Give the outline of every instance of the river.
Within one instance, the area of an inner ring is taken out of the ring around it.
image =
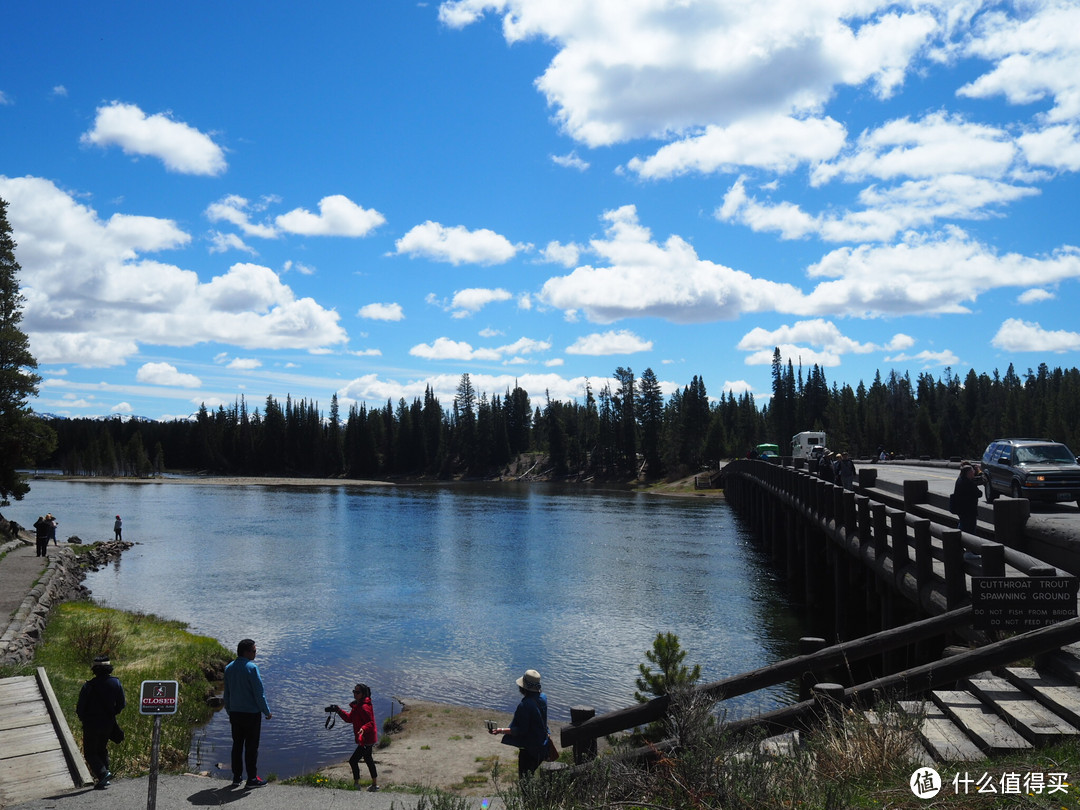
[[[114,515],[124,518],[124,539],[137,543],[115,564],[88,576],[86,584],[100,604],[185,621],[193,632],[218,638],[231,651],[242,637],[253,637],[274,718],[264,723],[259,770],[283,779],[343,758],[340,734],[323,731],[323,705],[347,702],[354,682],[371,685],[378,721],[400,708],[393,699],[409,697],[511,711],[519,698],[513,681],[528,667],[541,672],[553,720],[567,720],[570,705],[590,705],[600,713],[632,705],[636,672],[658,631],[673,632],[709,682],[791,656],[804,629],[783,587],[723,499],[681,498],[546,484],[465,484],[413,486],[247,486],[93,483],[33,480],[31,494],[3,510],[6,517],[29,527],[40,513],[57,515],[61,539],[76,534],[86,542],[111,538]],[[195,738],[202,768],[228,760],[228,722],[221,712]],[[729,712],[740,714],[771,708],[793,698],[787,687],[733,700]],[[126,684],[132,698],[139,685]]]

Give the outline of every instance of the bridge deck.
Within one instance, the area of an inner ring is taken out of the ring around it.
[[[39,668],[37,677],[25,676],[0,679],[0,807],[12,805],[90,783],[91,777],[75,744],[63,715],[58,709],[44,670]]]

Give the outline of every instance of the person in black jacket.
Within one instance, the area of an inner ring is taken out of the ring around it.
[[[127,706],[121,682],[111,675],[113,668],[107,656],[97,656],[92,666],[93,678],[85,682],[79,694],[76,712],[83,726],[84,754],[88,765],[96,780],[95,789],[108,788],[112,775],[109,768],[108,742],[112,739],[118,742],[124,738],[115,718]]]
[[[975,474],[975,468],[970,463],[963,463],[956,481],[952,498],[952,509],[958,517],[958,528],[962,531],[975,534],[977,521],[978,504],[981,493]]]

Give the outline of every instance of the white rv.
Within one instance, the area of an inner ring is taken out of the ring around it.
[[[824,451],[827,437],[823,431],[803,431],[792,437],[792,457],[808,459],[819,457]]]

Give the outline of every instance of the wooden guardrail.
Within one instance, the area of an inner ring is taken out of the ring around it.
[[[759,533],[772,533],[771,543],[788,545],[784,553],[791,554],[796,544],[791,522],[776,516],[784,509],[828,539],[834,548],[862,563],[933,617],[842,643],[728,679],[695,687],[718,701],[874,655],[885,653],[971,624],[969,576],[1063,576],[1067,573],[1002,543],[951,528],[933,520],[938,507],[917,484],[906,482],[899,495],[874,491],[875,470],[861,470],[858,491],[847,490],[794,467],[753,460],[737,460],[722,470],[727,500],[746,515]],[[900,697],[970,675],[979,671],[1080,640],[1080,618],[992,643],[962,654],[846,689],[843,697],[850,700],[885,691]],[[665,697],[597,717],[581,706],[572,711],[572,724],[561,731],[562,745],[574,747],[576,763],[595,754],[595,741],[599,737],[647,724],[664,717],[670,701]],[[733,724],[792,727],[813,707],[813,701],[806,701]],[[1008,509],[1027,510],[1026,500],[1014,507],[1004,506],[1005,522],[1010,520]]]

